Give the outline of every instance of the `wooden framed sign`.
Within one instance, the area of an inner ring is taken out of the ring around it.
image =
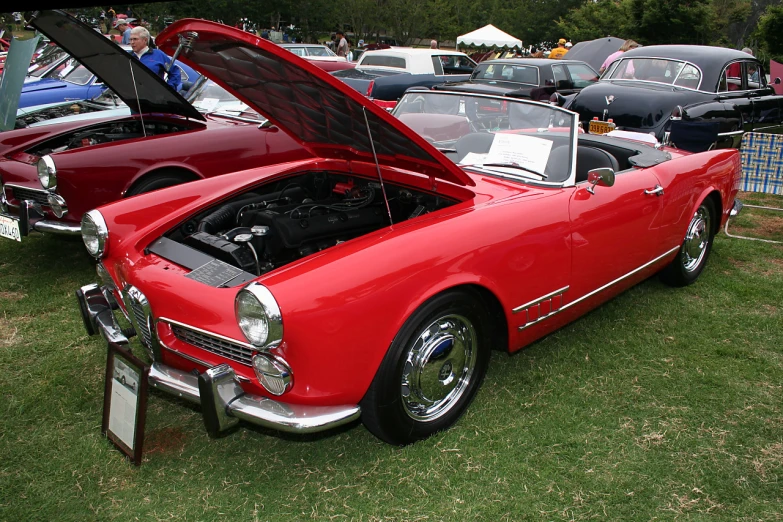
[[[108,347],[103,412],[102,431],[137,467],[141,464],[148,393],[148,382],[149,366],[135,356],[123,346],[109,342]]]

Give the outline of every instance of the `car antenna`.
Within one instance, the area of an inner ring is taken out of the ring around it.
[[[393,221],[388,200],[383,181],[381,171],[378,160],[372,137],[368,119],[366,112],[366,108],[362,107],[370,144],[378,175],[384,200],[391,226],[393,225]]]
[[[146,130],[143,117],[143,112],[141,109],[137,86],[133,69],[133,57],[129,57],[129,66],[133,83],[134,90],[136,97],[137,104],[137,108],[141,120],[143,136],[146,138]]]

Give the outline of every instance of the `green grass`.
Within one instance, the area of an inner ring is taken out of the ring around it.
[[[100,433],[106,348],[101,339],[85,335],[73,293],[78,286],[95,281],[93,266],[80,243],[36,235],[19,244],[0,239],[0,520],[502,520],[781,520],[783,512],[783,246],[718,237],[707,269],[697,283],[684,289],[670,289],[652,278],[515,356],[495,352],[485,384],[465,416],[450,430],[403,449],[380,443],[359,424],[313,437],[288,436],[246,426],[224,439],[208,439],[197,409],[154,391],[150,396],[143,466],[135,469]],[[753,219],[742,215],[737,227],[751,228]],[[764,233],[783,234],[782,228]]]

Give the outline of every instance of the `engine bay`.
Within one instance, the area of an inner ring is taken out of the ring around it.
[[[80,114],[85,114],[105,110],[107,107],[97,106],[89,103],[81,102],[77,102],[72,104],[59,105],[54,107],[40,110],[19,116],[16,120],[15,125],[15,129],[25,128],[36,123],[52,119]]]
[[[382,190],[380,181],[338,173],[318,171],[296,175],[239,195],[195,216],[165,235],[168,239],[253,275],[260,275],[304,257],[389,225],[389,214],[393,222],[397,223],[453,205],[458,201],[436,194],[385,183]],[[384,189],[388,200],[388,208],[383,196]]]
[[[105,143],[115,142],[148,136],[167,134],[187,130],[191,128],[183,124],[152,120],[145,120],[143,124],[140,120],[130,119],[95,125],[88,128],[62,134],[37,145],[26,152],[39,156]]]

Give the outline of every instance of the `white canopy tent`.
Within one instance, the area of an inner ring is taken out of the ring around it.
[[[470,46],[499,47],[518,48],[522,48],[522,41],[512,36],[489,24],[485,26],[464,35],[458,36],[457,41],[457,49],[460,44]]]

